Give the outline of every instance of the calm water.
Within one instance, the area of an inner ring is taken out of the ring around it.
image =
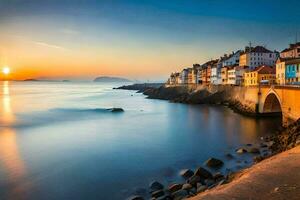
[[[222,106],[188,105],[170,103],[166,101],[145,99],[142,94],[138,94],[133,91],[112,90],[113,85],[106,85],[94,83],[60,83],[0,82],[0,199],[116,199],[124,199],[135,191],[147,186],[151,180],[155,179],[167,183],[180,180],[178,176],[178,171],[183,168],[193,168],[200,165],[208,158],[212,156],[224,159],[224,153],[233,152],[235,148],[243,144],[256,142],[262,136],[272,133],[280,123],[280,119],[254,119],[241,116]],[[105,110],[112,107],[124,107],[125,113],[112,113]],[[233,170],[237,168],[235,161],[227,162],[223,170],[229,168]],[[249,156],[237,158],[243,160],[250,160]]]

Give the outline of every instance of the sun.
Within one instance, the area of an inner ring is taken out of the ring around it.
[[[8,75],[10,72],[10,68],[8,67],[4,67],[2,70],[3,74]]]

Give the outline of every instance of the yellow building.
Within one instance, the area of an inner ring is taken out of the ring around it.
[[[262,65],[249,72],[246,72],[244,75],[244,85],[247,86],[255,86],[263,84],[275,84],[276,82],[276,72],[275,68],[269,66],[263,65]]]
[[[276,83],[280,85],[285,85],[285,60],[287,60],[283,58],[279,58],[276,63]]]

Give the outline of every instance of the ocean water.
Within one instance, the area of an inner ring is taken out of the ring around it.
[[[212,156],[225,160],[225,165],[220,171],[236,170],[249,165],[252,159],[250,155],[240,156],[234,154],[235,149],[247,143],[257,143],[262,136],[272,134],[280,125],[280,119],[275,118],[263,119],[255,119],[239,115],[222,106],[190,105],[171,103],[167,101],[147,99],[144,95],[132,91],[120,90],[112,90],[117,84],[104,84],[88,82],[82,83],[70,82],[66,83],[44,82],[0,82],[0,199],[28,199],[32,200],[73,199],[93,199],[114,200],[125,199],[133,193],[143,193],[153,179],[166,184],[182,180],[178,175],[179,170],[185,168],[195,168],[202,165],[205,160]],[[120,107],[124,109],[125,113],[111,113],[107,108]],[[224,155],[230,152],[237,158],[228,162]],[[236,160],[241,161],[238,165]]]

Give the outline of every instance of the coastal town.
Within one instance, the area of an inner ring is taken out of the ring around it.
[[[184,68],[181,72],[175,72],[171,74],[166,84],[169,85],[224,85],[247,86],[272,85],[300,85],[300,42],[296,42],[280,52],[270,50],[263,46],[259,46],[252,47],[251,43],[242,50],[238,50],[229,54],[225,54],[217,59],[213,59],[202,64],[195,64],[191,67]]]

